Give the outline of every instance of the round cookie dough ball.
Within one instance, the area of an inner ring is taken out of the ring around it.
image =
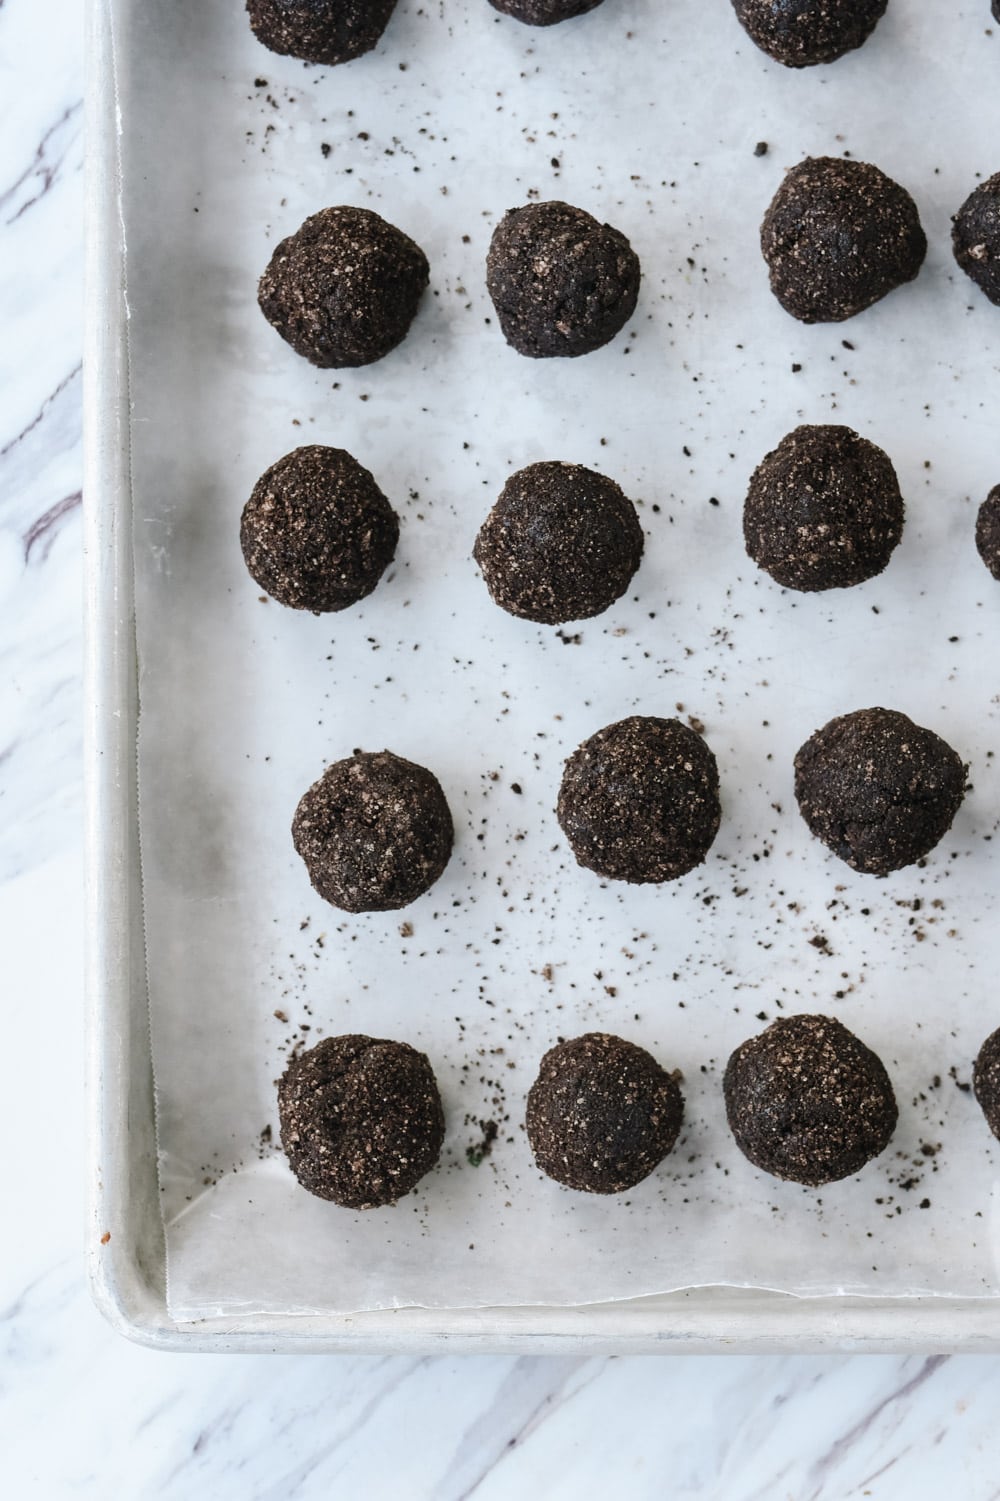
[[[864,44],[887,9],[888,0],[731,0],[737,18],[756,46],[780,63],[792,69],[832,62]]]
[[[606,878],[634,883],[660,883],[678,878],[704,862],[722,820],[716,759],[700,735],[676,719],[634,716],[606,726],[583,743],[566,762],[557,804],[557,818],[579,864]]]
[[[431,771],[386,751],[371,753],[357,751],[350,757],[332,764],[301,798],[292,823],[293,844],[306,865],[313,888],[329,903],[349,912],[398,910],[417,899],[439,879],[449,860],[453,842],[453,822],[442,788]]]
[[[371,593],[394,556],[399,534],[398,517],[368,470],[344,450],[315,445],[298,448],[273,464],[259,479],[243,511],[240,530],[241,547],[250,575],[270,596],[285,606],[319,613],[344,610]]]
[[[579,16],[596,8],[604,0],[489,0],[496,10],[528,25],[546,27]]]
[[[378,42],[395,8],[397,0],[246,0],[251,28],[259,41],[273,52],[324,65],[335,65],[346,62],[373,49]]]
[[[978,511],[975,534],[977,548],[983,562],[994,578],[1000,581],[1000,484],[991,490]]]
[[[602,1033],[590,1033],[559,1044],[545,1054],[527,1099],[526,1132],[537,1165],[547,1176],[572,1189],[603,1194],[624,1192],[649,1176],[674,1146],[683,1120],[683,1099],[674,1075],[668,1074],[646,1050],[618,1037]]]
[[[1000,305],[1000,173],[996,173],[974,189],[953,218],[952,241],[955,258],[960,266],[993,304]]]
[[[973,1088],[990,1130],[994,1136],[1000,1138],[1000,1029],[996,1029],[984,1042],[975,1061],[973,1069]]]
[[[278,244],[258,285],[258,303],[265,317],[294,351],[320,368],[350,368],[363,366],[383,358],[405,338],[429,279],[429,266],[423,251],[407,235],[372,211],[346,205],[324,209],[308,218],[295,233]]]
[[[779,1178],[814,1187],[852,1176],[887,1147],[899,1116],[892,1086],[881,1059],[836,1019],[818,1015],[798,1015],[777,1020],[763,1032],[745,1041],[730,1057],[724,1076],[724,1093],[728,1122],[739,1149],[757,1167]]]
[[[751,478],[743,516],[745,548],[753,561],[785,588],[809,592],[854,586],[883,572],[902,535],[905,508],[892,462],[882,450],[846,426],[804,424],[785,436],[776,449],[766,455]]]
[[[487,286],[505,338],[518,353],[533,358],[582,356],[613,340],[635,310],[641,276],[638,258],[623,234],[580,209],[559,201],[533,203],[507,212],[493,234],[487,258]]]
[[[912,197],[898,184],[869,163],[837,158],[807,158],[787,173],[765,214],[761,229],[761,250],[769,269],[771,290],[786,311],[804,323],[839,322],[856,315],[917,276],[926,254],[926,240]]]
[[[958,754],[937,734],[914,723],[904,714],[877,706],[835,718],[807,739],[795,757],[795,793],[801,813],[811,833],[856,871],[883,876],[920,860],[930,852],[950,828],[964,797],[967,770]]]
[[[582,466],[551,461],[533,464],[511,475],[480,530],[473,551],[494,602],[514,616],[545,624],[558,624],[598,616],[625,592],[642,558],[644,538],[634,506],[614,481]]]
[[[427,1057],[405,1043],[359,1035],[329,1037],[291,1060],[277,1086],[281,1142],[297,1181],[312,1194],[355,1211],[390,1205],[408,1193],[437,1163],[444,1137],[444,1116],[437,1084]]]

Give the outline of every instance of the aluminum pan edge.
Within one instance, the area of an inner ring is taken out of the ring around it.
[[[166,1305],[164,1247],[158,1204],[152,1081],[145,978],[135,765],[138,694],[133,603],[127,317],[113,24],[133,0],[87,0],[87,156],[84,429],[86,903],[87,1267],[94,1302],[118,1333],[152,1348],[193,1352],[331,1352],[704,1353],[797,1352],[831,1350],[899,1352],[1000,1350],[1000,1299],[795,1298],[775,1293],[711,1288],[628,1302],[575,1308],[417,1309],[299,1318],[257,1315],[185,1325],[172,1321]]]

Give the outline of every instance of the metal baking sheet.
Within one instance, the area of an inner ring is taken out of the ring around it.
[[[729,829],[700,881],[620,920],[614,892],[595,921],[618,924],[614,974],[594,984],[601,959],[555,942],[556,982],[532,1007],[548,1036],[593,1025],[627,1028],[636,1007],[660,1053],[681,1052],[702,1147],[712,1146],[711,1083],[698,1089],[699,1063],[718,1059],[780,1000],[826,1001],[885,1052],[906,1094],[943,1060],[967,1067],[977,974],[988,975],[990,695],[977,670],[988,644],[989,588],[966,553],[974,499],[989,486],[990,315],[947,260],[947,216],[989,162],[944,105],[986,86],[992,52],[968,6],[953,19],[954,51],[931,47],[932,8],[917,7],[856,58],[815,75],[785,76],[746,45],[731,18],[680,4],[669,48],[654,6],[623,3],[608,24],[621,50],[640,44],[624,69],[590,61],[607,0],[576,39],[527,33],[473,14],[401,9],[380,54],[326,78],[253,51],[236,15],[182,5],[166,20],[129,5],[93,6],[90,430],[91,886],[96,932],[91,968],[97,1151],[102,1164],[92,1226],[101,1298],[147,1338],[245,1344],[457,1339],[556,1342],[573,1332],[619,1346],[716,1340],[893,1342],[918,1329],[937,1344],[989,1339],[994,1307],[985,1299],[906,1300],[786,1298],[713,1289],[592,1309],[406,1310],[394,1314],[228,1310],[204,1322],[177,1324],[165,1312],[152,1128],[132,738],[136,722],[132,520],[146,567],[153,527],[161,527],[164,577],[217,547],[223,600],[169,621],[183,640],[209,629],[215,609],[253,620],[230,542],[243,491],[266,462],[307,436],[342,443],[370,463],[404,511],[403,579],[388,610],[410,609],[437,555],[460,590],[423,623],[468,645],[478,583],[465,554],[476,524],[511,466],[556,453],[608,469],[641,501],[650,544],[633,603],[568,642],[496,620],[487,663],[505,659],[537,733],[547,712],[544,754],[462,715],[463,734],[439,735],[450,705],[431,680],[423,759],[446,770],[467,818],[452,874],[459,887],[507,856],[523,823],[545,826],[561,755],[605,719],[609,682],[622,711],[679,701],[702,720],[722,763]],[[784,804],[791,750],[830,711],[873,699],[874,693],[942,727],[974,762],[976,789],[948,852],[904,886],[877,885],[877,919],[863,923],[850,873],[830,871]],[[911,512],[906,540],[884,583],[810,613],[748,576],[738,539],[739,490],[755,460],[786,428],[803,419],[848,421],[883,443],[897,463]],[[416,234],[433,261],[434,291],[408,358],[324,384],[252,320],[252,283],[270,245],[322,201],[371,202]],[[850,326],[803,331],[770,302],[752,231],[784,167],[806,152],[838,149],[876,160],[915,192],[933,246],[921,282]],[[496,214],[534,191],[591,206],[631,234],[647,272],[634,338],[566,369],[517,361],[487,324],[480,263]],[[251,628],[256,653],[297,663],[281,713],[322,701],[314,625],[272,621]],[[910,1113],[911,1150],[940,1118],[948,1144],[931,1200],[956,1164],[979,1152],[989,1210],[989,1154],[954,1084],[943,1112]],[[663,961],[634,964],[616,951],[649,932],[684,954],[682,989],[699,1018],[655,1015]],[[305,719],[281,786],[293,795],[338,748],[330,708]],[[902,63],[919,72],[934,128],[913,141],[881,120]],[[720,62],[693,106],[652,86],[680,42]],[[553,881],[562,902],[605,902],[539,838],[513,877]],[[190,329],[180,299],[194,267],[207,326],[190,348],[173,336],[144,351],[141,328]],[[529,788],[527,807],[490,809],[489,849],[474,850],[478,785]],[[504,161],[496,162],[454,91],[462,82],[503,119]],[[335,964],[304,951],[283,975],[274,942],[268,982],[295,983],[295,962],[309,965],[307,998],[337,984]],[[376,736],[386,713],[413,732],[412,700],[385,694],[349,743]],[[899,1009],[870,1001],[871,971],[905,997],[917,1040],[900,1042]],[[163,75],[183,62],[183,104],[168,120],[153,108]],[[224,173],[211,160],[223,115],[198,92],[207,82],[232,105]],[[189,698],[168,694],[195,766],[200,750]],[[237,403],[246,416],[220,447],[218,410]],[[169,367],[170,401],[148,402],[150,371]],[[128,230],[132,341],[127,336],[122,218]],[[787,882],[805,917],[775,922]],[[536,925],[534,947],[556,938],[554,904]],[[149,978],[154,996],[171,974],[153,947]],[[772,707],[780,669],[798,718]],[[302,880],[275,837],[282,883]],[[174,445],[175,459],[150,486],[151,463]],[[509,967],[521,987],[535,964],[515,954]],[[120,105],[125,142],[123,187],[113,103]],[[241,788],[255,798],[269,775],[257,767]],[[296,886],[289,910],[309,916],[309,893]],[[212,381],[222,361],[236,374],[224,394]],[[913,901],[945,902],[915,925]],[[152,673],[142,681],[148,705],[164,685]],[[252,1047],[278,1047],[251,1022]],[[748,70],[753,86],[734,91],[734,69]],[[359,629],[374,636],[375,599]],[[763,947],[752,970],[741,943]]]

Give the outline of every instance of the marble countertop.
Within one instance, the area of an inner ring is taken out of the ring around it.
[[[793,1498],[1000,1496],[996,1403],[1000,1402],[1000,1358],[771,1357],[582,1360],[162,1356],[123,1343],[91,1308],[83,1277],[81,782],[80,771],[80,297],[82,177],[82,30],[77,0],[0,0],[0,323],[0,910],[8,1035],[0,1060],[9,1144],[4,1178],[6,1231],[0,1273],[0,1438],[10,1494],[17,1496],[278,1498],[343,1496],[435,1498],[546,1496]]]

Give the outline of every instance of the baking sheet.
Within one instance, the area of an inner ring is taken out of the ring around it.
[[[863,51],[831,68],[790,75],[756,54],[723,5],[612,0],[584,20],[544,33],[517,27],[483,4],[400,7],[377,54],[332,73],[273,58],[252,42],[239,4],[115,9],[124,140],[141,714],[139,753],[147,946],[170,1312],[180,1320],[230,1312],[591,1302],[718,1282],[817,1293],[996,1293],[995,1156],[967,1086],[971,1056],[1000,1017],[991,1009],[996,809],[992,651],[999,597],[971,547],[974,506],[996,478],[997,319],[948,257],[948,218],[976,180],[994,169],[997,46],[976,6],[962,6],[944,23],[930,3],[894,7]],[[295,1044],[346,1029],[407,1038],[432,1056],[450,1121],[443,1165],[397,1208],[354,1217],[301,1193],[277,1153],[273,1082]],[[897,1086],[902,1118],[891,1150],[856,1180],[813,1193],[757,1175],[727,1137],[719,1083],[729,1050],[781,1010],[832,1010],[882,1054]],[[704,869],[661,891],[603,886],[569,859],[552,814],[563,758],[599,725],[633,711],[697,717],[720,762],[726,819]],[[882,701],[945,733],[971,763],[974,792],[927,867],[878,882],[853,875],[808,838],[790,795],[793,750],[829,715]],[[906,536],[885,576],[843,596],[796,599],[755,574],[741,551],[740,507],[749,471],[786,430],[801,421],[846,421],[888,449],[909,505]],[[641,504],[648,550],[632,594],[603,617],[560,633],[515,622],[492,607],[468,554],[479,522],[511,469],[550,456],[604,468]],[[755,227],[785,168],[805,154],[839,150],[876,162],[914,192],[932,246],[920,280],[848,325],[804,329],[769,295]],[[296,360],[258,315],[254,286],[275,242],[319,206],[340,201],[374,206],[420,241],[432,262],[432,291],[402,349],[367,371],[322,373]],[[357,611],[318,621],[261,602],[238,555],[238,512],[260,470],[301,441],[344,445],[373,470],[404,524],[392,574]],[[438,886],[405,913],[349,918],[312,894],[287,834],[296,799],[330,759],[384,744],[436,770],[457,818],[456,855]],[[593,1027],[623,1032],[683,1071],[688,1116],[680,1144],[656,1175],[621,1200],[570,1195],[536,1174],[521,1129],[524,1093],[551,1042]],[[504,209],[536,195],[579,203],[627,232],[644,264],[641,306],[625,334],[599,354],[560,364],[521,360],[501,342],[482,284],[490,230]],[[500,1126],[491,1155],[474,1167],[487,1120]]]

